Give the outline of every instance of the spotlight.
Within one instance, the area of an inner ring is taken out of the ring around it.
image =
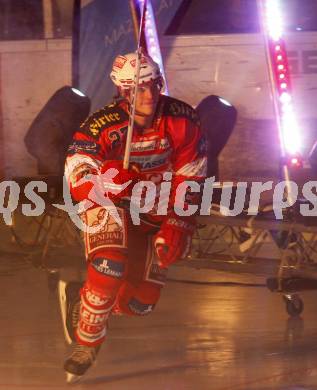
[[[209,177],[216,176],[216,181],[218,178],[218,156],[227,142],[232,132],[236,122],[237,116],[237,111],[234,106],[224,99],[215,95],[209,95],[200,102],[196,108],[198,114],[200,119],[202,132],[204,133],[207,141],[207,152],[208,156],[207,169],[207,176]]]
[[[38,168],[38,174],[43,175],[63,175],[65,159],[68,147],[71,142],[74,132],[78,130],[81,123],[85,120],[89,113],[91,104],[90,99],[77,89],[69,86],[64,86],[55,92],[42,109],[33,121],[26,134],[24,141],[28,152],[37,160]]]
[[[282,161],[283,164],[290,168],[298,169],[299,168],[303,168],[303,160],[301,156],[299,155],[293,155],[289,154],[291,155],[286,155]]]
[[[83,97],[87,96],[84,94],[79,90],[75,88],[71,88],[72,91],[82,97]]]
[[[221,102],[227,106],[231,107],[233,105],[226,100],[220,97],[218,98],[220,101]]]

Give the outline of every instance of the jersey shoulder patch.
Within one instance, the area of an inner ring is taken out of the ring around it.
[[[191,121],[196,125],[200,125],[199,117],[195,109],[188,104],[180,100],[170,97],[162,95],[163,101],[162,100],[163,108],[163,112],[162,112],[164,116],[169,116],[181,118],[185,118]]]
[[[128,120],[128,115],[124,109],[117,103],[113,103],[108,105],[97,111],[88,117],[84,123],[80,126],[80,131],[96,139],[100,138],[100,134],[109,128],[119,123],[122,123]]]

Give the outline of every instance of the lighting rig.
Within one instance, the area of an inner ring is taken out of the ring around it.
[[[300,131],[294,109],[290,73],[284,37],[283,22],[283,14],[280,0],[258,0],[258,7],[260,11],[262,30],[265,40],[266,51],[269,68],[271,89],[272,93],[276,121],[279,133],[281,149],[283,173],[285,180],[290,180],[289,175],[289,167],[302,167]]]

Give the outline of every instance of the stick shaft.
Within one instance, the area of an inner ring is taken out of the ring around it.
[[[145,20],[146,8],[146,0],[144,0],[141,15],[140,22],[138,39],[137,48],[137,52],[136,71],[134,79],[134,86],[132,90],[132,94],[130,106],[129,119],[127,134],[125,149],[123,164],[123,169],[129,169],[131,143],[133,132],[134,123],[135,119],[136,101],[137,90],[138,86],[140,73],[142,52],[141,41],[142,32]]]

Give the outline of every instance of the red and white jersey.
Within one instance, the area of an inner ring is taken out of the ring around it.
[[[130,162],[137,163],[141,172],[142,180],[150,180],[158,184],[162,181],[163,172],[172,172],[174,176],[190,177],[205,177],[207,164],[206,149],[205,142],[200,130],[198,116],[193,108],[181,101],[164,95],[160,95],[153,126],[142,133],[135,129],[132,139]],[[126,135],[128,126],[128,104],[124,101],[108,105],[91,115],[74,135],[73,141],[68,150],[65,169],[65,174],[68,182],[74,184],[83,173],[95,170],[99,170],[105,160],[122,160],[124,155]]]

